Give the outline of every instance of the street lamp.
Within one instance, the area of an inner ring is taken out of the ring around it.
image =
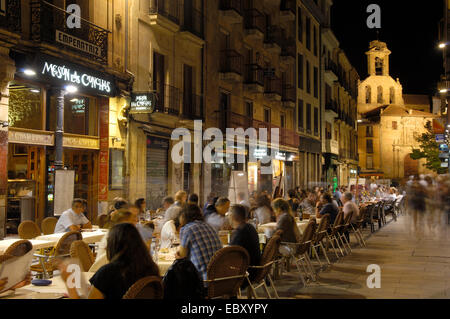
[[[445,43],[440,43],[439,46],[440,50],[441,49],[445,48],[447,44]]]
[[[445,89],[440,89],[439,92],[443,94],[447,93],[448,91],[448,89],[447,89],[443,88]]]
[[[36,73],[34,70],[30,69],[24,69],[23,73],[28,76],[35,76],[36,74]]]

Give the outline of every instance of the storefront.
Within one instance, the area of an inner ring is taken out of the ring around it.
[[[8,113],[9,122],[8,139],[8,200],[7,223],[10,231],[14,231],[19,222],[25,218],[40,221],[45,217],[61,214],[54,210],[54,175],[58,153],[61,152],[63,168],[74,171],[74,197],[86,199],[88,203],[88,217],[91,221],[96,218],[100,202],[104,202],[108,200],[109,134],[109,98],[116,95],[115,82],[113,76],[46,55],[34,55],[12,54],[17,66],[17,71],[14,79],[9,85],[10,95]],[[57,141],[58,135],[57,125],[58,115],[63,123],[62,150],[59,149]],[[20,205],[26,205],[29,212],[19,217],[17,212]]]

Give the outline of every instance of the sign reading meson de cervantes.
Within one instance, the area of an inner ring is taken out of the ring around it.
[[[84,91],[95,94],[109,96],[115,96],[116,92],[115,81],[113,76],[72,63],[59,59],[45,55],[39,55],[34,62],[38,76],[48,81],[58,85],[69,84],[77,86],[80,91]]]

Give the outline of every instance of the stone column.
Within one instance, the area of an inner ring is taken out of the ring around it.
[[[7,186],[8,174],[7,170],[8,150],[8,115],[9,93],[8,85],[10,81],[14,79],[15,69],[15,62],[9,58],[9,49],[0,46],[0,59],[3,63],[0,63],[0,240],[5,237],[7,195]]]

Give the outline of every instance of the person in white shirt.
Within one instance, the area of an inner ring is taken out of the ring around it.
[[[341,200],[344,206],[343,205],[344,218],[351,212],[353,212],[351,223],[356,223],[359,218],[359,209],[357,205],[352,201],[353,197],[352,193],[348,192],[346,192],[341,198]]]
[[[272,216],[272,212],[270,200],[266,195],[263,194],[258,197],[257,202],[257,207],[254,212],[257,222],[258,225],[266,224],[271,222]]]
[[[229,199],[224,197],[220,197],[215,203],[214,207],[210,207],[210,211],[208,213],[205,217],[205,222],[214,228],[218,232],[221,230],[232,230],[231,225],[229,219],[226,215],[229,209],[231,204]]]
[[[83,213],[85,208],[83,199],[74,199],[72,203],[72,208],[67,210],[63,212],[58,221],[55,227],[54,233],[62,233],[72,231],[79,231],[82,229],[91,229],[92,225],[88,219],[87,219]]]
[[[179,235],[178,233],[180,225],[179,218],[175,218],[177,219],[167,221],[162,228],[161,233],[160,247],[161,249],[165,248],[169,249],[173,246],[174,242],[179,241]]]
[[[188,196],[186,192],[184,191],[178,191],[175,196],[175,203],[168,208],[165,213],[164,218],[162,225],[164,225],[167,221],[172,220],[176,218],[180,215],[181,209],[183,204],[185,204]]]

